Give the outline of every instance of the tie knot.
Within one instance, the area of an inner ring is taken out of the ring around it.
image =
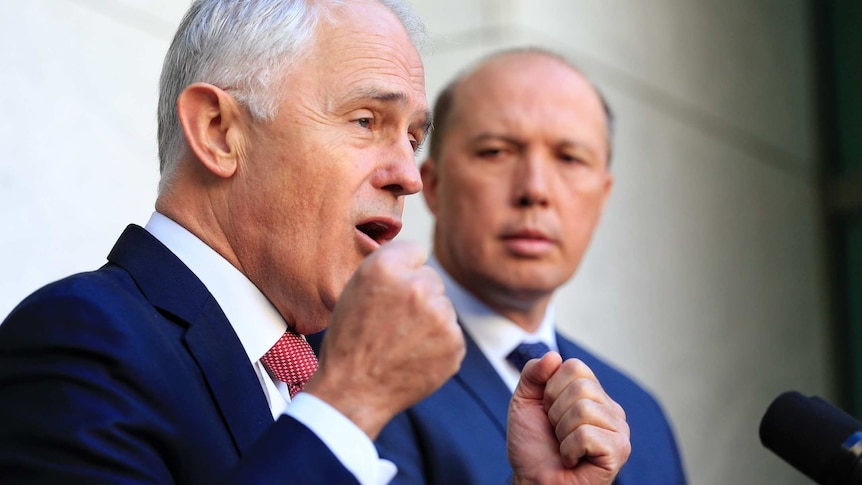
[[[275,344],[261,359],[263,363],[276,378],[286,384],[291,397],[295,396],[305,385],[317,369],[318,361],[310,345],[303,336],[287,330]]]
[[[540,342],[529,343],[525,342],[518,345],[512,352],[507,355],[506,359],[521,372],[528,361],[535,358],[540,358],[550,351],[550,349],[545,343]]]

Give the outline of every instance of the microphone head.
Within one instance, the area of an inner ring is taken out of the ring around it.
[[[762,444],[795,468],[821,485],[859,483],[856,478],[858,472],[860,445],[862,438],[862,424],[848,414],[816,396],[807,397],[795,391],[788,391],[776,398],[767,410],[760,424],[759,433]]]

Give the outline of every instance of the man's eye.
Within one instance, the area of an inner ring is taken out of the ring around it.
[[[417,155],[422,152],[423,147],[425,146],[424,144],[424,140],[421,140],[411,139],[411,145],[413,148],[414,154]]]
[[[477,151],[477,156],[481,158],[492,158],[500,156],[503,152],[503,149],[491,148],[486,149],[482,149]]]
[[[354,121],[356,123],[360,126],[364,128],[369,128],[371,124],[372,120],[371,118],[360,118]]]
[[[592,159],[579,154],[561,153],[558,157],[563,163],[568,164],[586,165],[590,165]]]

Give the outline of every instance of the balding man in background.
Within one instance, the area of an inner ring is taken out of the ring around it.
[[[573,414],[589,415],[599,409],[596,403],[618,402],[625,411],[631,431],[632,454],[614,482],[620,485],[678,485],[686,483],[672,429],[655,399],[630,378],[557,332],[552,300],[555,291],[573,276],[587,249],[613,184],[609,166],[611,154],[611,114],[604,100],[587,78],[559,55],[540,49],[517,49],[498,53],[483,60],[452,81],[439,96],[434,110],[435,128],[428,158],[421,167],[425,200],[435,219],[431,265],[441,273],[464,331],[468,351],[459,372],[434,394],[393,419],[376,440],[382,456],[392,459],[400,471],[394,483],[447,485],[464,484],[504,485],[513,476],[507,458],[507,407],[526,360],[557,350],[572,368],[577,369],[578,383],[587,397]],[[584,466],[595,461],[592,450],[584,449],[578,460]],[[560,410],[549,404],[550,427],[556,425]],[[508,423],[509,453],[513,448],[511,419]]]

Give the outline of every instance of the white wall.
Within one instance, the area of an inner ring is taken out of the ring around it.
[[[0,99],[3,114],[0,123],[0,195],[0,222],[0,312],[4,317],[21,298],[47,282],[73,272],[92,269],[104,263],[107,254],[122,229],[130,222],[146,223],[155,199],[158,171],[155,138],[155,118],[160,66],[172,34],[189,2],[168,0],[146,2],[111,0],[32,0],[24,2],[3,1],[0,5]]]
[[[581,271],[557,298],[561,330],[617,364],[658,394],[675,425],[692,485],[811,483],[759,445],[756,426],[770,400],[786,388],[832,397],[822,234],[815,174],[817,164],[812,54],[807,2],[800,0],[426,0],[414,1],[435,39],[435,52],[426,57],[429,99],[465,64],[498,47],[532,43],[555,48],[575,60],[605,92],[618,117],[614,168],[617,180],[605,217]],[[187,0],[32,0],[0,4],[0,105],[2,109],[0,175],[0,315],[5,315],[25,295],[53,278],[100,266],[119,232],[129,222],[144,223],[152,209],[158,175],[155,144],[155,91],[162,57]],[[431,220],[420,198],[415,197],[407,204],[403,237],[428,243]]]

